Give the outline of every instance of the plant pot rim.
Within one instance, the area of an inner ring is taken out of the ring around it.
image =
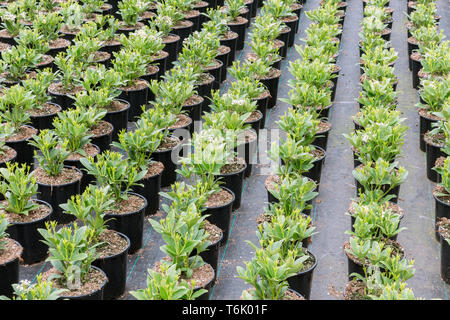
[[[147,73],[142,76],[151,76],[158,73],[160,70],[159,66],[155,65],[152,66],[158,69],[154,72],[152,73]]]
[[[166,137],[170,137],[177,138],[179,140],[177,145],[176,145],[173,147],[169,149],[160,150],[156,150],[152,153],[160,153],[171,152],[177,148],[179,148],[183,141],[181,140],[177,137],[173,135],[170,135],[170,134]]]
[[[89,293],[84,294],[75,296],[65,296],[62,294],[60,295],[60,299],[69,299],[80,298],[88,296],[98,291],[99,291],[103,290],[105,286],[108,281],[108,278],[105,272],[99,268],[93,265],[91,265],[90,268],[92,268],[98,271],[100,271],[104,278],[104,280],[102,284],[99,289],[97,289]]]
[[[447,207],[450,207],[450,204],[447,203],[439,199],[434,193],[433,191],[432,194],[436,202],[438,202],[438,203]]]
[[[5,266],[7,264],[11,263],[16,260],[20,260],[21,258],[21,256],[24,250],[23,246],[17,241],[12,238],[8,237],[6,238],[10,240],[11,240],[19,247],[19,251],[17,255],[13,256],[10,260],[6,261],[3,265],[0,266]]]
[[[195,24],[192,21],[185,18],[186,19],[180,21],[186,23],[186,21],[188,25],[184,25],[179,27],[174,26],[172,27],[174,30],[178,30],[187,29],[193,26]],[[192,17],[195,18],[195,17],[196,16]]]
[[[100,120],[103,121],[108,124],[111,129],[111,131],[97,136],[93,136],[92,138],[99,138],[111,135],[113,133],[114,129],[114,127],[112,123],[105,120]],[[93,145],[95,145],[94,143]]]
[[[228,192],[232,195],[233,198],[229,202],[224,204],[220,206],[214,207],[209,207],[205,206],[206,209],[221,209],[225,207],[233,204],[235,200],[235,195],[233,191],[223,186],[220,187],[220,188]]]
[[[322,148],[316,145],[312,144],[310,145],[316,149],[318,149],[323,152],[323,156],[314,160],[313,162],[318,162],[323,160],[326,156],[326,151]]]
[[[220,236],[221,237],[217,240],[213,242],[212,241],[208,247],[207,247],[209,251],[209,248],[212,248],[217,245],[220,244],[221,240],[222,241],[224,234],[223,230],[219,228],[217,228],[221,231]]]
[[[17,157],[18,154],[16,150],[13,148],[7,145],[3,146],[7,149],[11,149],[15,153],[13,157],[12,158],[1,161],[0,160],[0,164],[6,164],[8,162],[14,162]]]
[[[74,184],[81,181],[83,177],[83,174],[81,170],[73,166],[67,165],[62,166],[65,168],[74,170],[82,174],[81,175],[77,180],[62,184],[47,184],[36,181],[37,184],[40,185],[47,187],[53,188],[54,187],[62,187]],[[33,172],[37,169],[35,169],[31,172]]]
[[[257,109],[256,109],[251,113],[256,112],[261,116],[257,119],[252,121],[245,121],[245,124],[252,124],[259,121],[263,118],[263,115],[261,111]]]
[[[116,98],[115,100],[114,98],[114,100],[126,105],[127,106],[123,109],[115,111],[107,111],[107,114],[114,114],[122,112],[129,109],[131,106],[131,104],[127,101],[123,99]]]
[[[192,289],[194,290],[201,289],[201,288],[205,288],[205,289],[210,286],[210,285],[215,279],[215,273],[214,269],[210,264],[205,262],[205,265],[208,265],[211,270],[213,274],[211,280],[206,283],[205,285],[201,286],[196,286]],[[187,279],[185,280],[189,280],[191,279]]]
[[[327,120],[323,120],[322,118],[321,122],[324,122],[330,125],[329,128],[324,131],[318,131],[317,134],[322,135],[320,134],[325,134],[329,133],[330,130],[331,132],[332,127],[333,129],[332,123]],[[316,146],[315,144],[314,146]]]
[[[308,273],[314,270],[316,267],[318,263],[318,259],[317,258],[310,250],[306,249],[306,250],[314,259],[314,264],[309,269],[302,271],[297,272],[296,275],[300,276],[301,275]]]
[[[217,177],[226,177],[236,175],[241,173],[245,171],[247,167],[247,163],[245,162],[245,158],[244,160],[244,166],[241,170],[234,172],[230,173],[226,173],[217,175]],[[241,157],[237,157],[242,159],[244,158]]]
[[[434,119],[421,114],[420,112],[421,110],[422,109],[428,110],[424,108],[420,108],[419,108],[417,112],[418,112],[419,117],[423,118],[427,120],[430,120],[432,122],[438,122],[442,120],[439,119]],[[426,113],[429,113],[427,110]]]
[[[194,104],[186,104],[188,105],[183,104],[183,107],[194,107],[199,106],[206,100],[203,97],[197,94],[194,94],[190,97],[195,96],[201,99],[201,101]]]
[[[172,132],[178,129],[184,129],[191,125],[193,123],[193,119],[188,115],[184,114],[185,116],[185,117],[189,119],[189,123],[180,127],[172,128],[167,129]]]
[[[113,232],[114,232],[127,241],[127,245],[125,249],[118,253],[103,257],[99,257],[93,261],[98,261],[111,259],[121,255],[129,250],[131,243],[128,237],[124,234],[118,231],[114,230],[106,229]]]
[[[50,209],[49,213],[45,216],[35,220],[24,222],[19,222],[9,221],[12,226],[15,225],[27,225],[39,222],[48,218],[53,212],[53,207],[47,202],[43,200],[37,199],[30,199],[34,202],[37,202],[42,204],[46,206]]]
[[[59,110],[54,113],[43,115],[37,115],[35,116],[30,114],[30,118],[38,119],[41,118],[47,117],[58,114],[61,110],[62,112],[62,108],[59,104],[52,102],[47,102],[44,104],[48,104],[53,105],[59,108]]]
[[[167,37],[170,36],[172,37],[176,37],[177,39],[175,40],[164,42],[164,38],[167,38],[165,37],[163,37],[163,42],[164,44],[173,43],[178,41],[182,38],[178,35],[173,33],[169,33]]]
[[[239,34],[231,30],[229,30],[225,31],[232,35],[232,38],[223,39],[219,38],[219,41],[225,41],[223,42],[230,41],[237,39],[239,36]],[[224,35],[220,36],[223,37],[223,36]]]
[[[139,78],[134,81],[145,81],[147,85],[145,88],[134,89],[130,89],[128,90],[123,88],[125,87],[120,87],[119,90],[121,90],[123,92],[135,92],[147,90],[149,88],[148,86],[149,84],[147,80],[140,78]],[[118,100],[120,99],[115,99]]]
[[[7,140],[5,141],[6,145],[8,143],[19,143],[27,141],[33,137],[31,135],[30,137],[19,140],[9,141]],[[38,129],[30,125],[26,124],[24,125],[22,125],[22,126],[34,129],[37,131],[38,131]],[[16,152],[18,151],[13,148]]]
[[[120,213],[105,212],[105,215],[112,216],[127,216],[139,213],[139,211],[141,211],[145,209],[148,205],[148,203],[147,199],[143,196],[137,193],[133,192],[128,192],[127,195],[132,195],[137,196],[144,200],[144,205],[140,208],[132,212]]]

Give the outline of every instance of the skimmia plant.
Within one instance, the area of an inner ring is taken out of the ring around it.
[[[51,99],[48,93],[48,89],[51,83],[56,79],[56,75],[48,68],[41,71],[38,71],[36,77],[27,79],[22,82],[22,85],[27,91],[32,93],[33,97],[33,109],[42,109],[48,101],[49,103]]]
[[[28,216],[32,211],[37,209],[39,205],[33,202],[31,198],[37,194],[38,187],[32,173],[30,173],[30,167],[25,164],[20,165],[17,163],[12,164],[8,162],[6,164],[6,168],[0,168],[0,175],[1,179],[0,184],[0,192],[6,200],[6,203],[0,203],[0,208],[10,213]]]
[[[437,112],[441,111],[444,105],[445,101],[450,101],[450,77],[445,79],[425,79],[421,80],[421,89],[419,93],[421,98],[425,103],[418,103],[418,107],[427,109],[429,113]]]
[[[50,130],[46,129],[40,131],[38,135],[33,136],[29,143],[36,148],[35,153],[35,157],[38,163],[40,168],[49,176],[54,177],[60,175],[64,166],[64,162],[69,156],[71,152],[67,150],[67,142],[60,143],[60,142],[56,134]],[[41,151],[38,154],[37,150]]]
[[[27,90],[22,86],[18,85],[15,85],[3,91],[3,95],[0,96],[0,110],[2,113],[2,120],[7,122],[11,124],[14,129],[14,133],[16,134],[20,131],[22,126],[27,124],[31,122],[29,112],[33,107],[33,97],[32,93]]]
[[[46,281],[42,280],[42,274],[38,274],[36,278],[36,282],[32,284],[27,280],[21,280],[20,283],[12,285],[14,291],[14,295],[12,300],[58,300],[63,293],[68,291],[65,289],[57,289],[51,281]],[[11,300],[4,296],[0,296],[0,300]]]

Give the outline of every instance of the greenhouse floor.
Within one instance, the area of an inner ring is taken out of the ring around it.
[[[314,235],[309,249],[318,258],[318,264],[314,272],[311,295],[311,300],[341,299],[347,279],[347,259],[342,248],[349,236],[344,232],[350,229],[350,219],[345,213],[351,200],[355,195],[355,183],[352,175],[353,158],[350,146],[342,134],[351,132],[354,128],[351,116],[357,112],[357,99],[359,92],[358,34],[362,17],[362,0],[348,0],[340,53],[337,63],[341,67],[335,100],[329,118],[333,128],[329,135],[326,158],[322,171],[320,189],[311,214],[318,233]],[[394,20],[391,43],[400,56],[394,68],[398,77],[399,107],[408,129],[399,163],[408,170],[409,176],[400,189],[399,205],[406,212],[400,226],[408,228],[399,234],[398,240],[405,249],[407,259],[415,259],[415,276],[407,282],[417,298],[432,299],[448,299],[450,287],[443,282],[440,276],[440,246],[434,236],[434,202],[431,191],[435,184],[426,178],[425,154],[419,148],[418,115],[415,105],[419,98],[412,86],[411,73],[408,69],[406,19],[407,0],[391,0],[390,5],[394,10]],[[242,291],[248,288],[247,284],[237,277],[236,267],[251,259],[254,253],[247,240],[257,243],[257,219],[267,205],[267,192],[264,185],[268,168],[268,161],[264,150],[259,150],[262,156],[258,165],[253,165],[252,175],[245,180],[241,207],[233,213],[228,242],[221,248],[217,279],[211,296],[212,300],[239,299]],[[128,292],[146,286],[147,269],[151,267],[165,255],[159,249],[163,242],[159,234],[154,231],[146,218],[144,233],[144,247],[135,254],[129,256],[128,265],[127,291],[121,299],[134,299]],[[281,66],[283,73],[280,80],[277,105],[268,112],[266,129],[277,129],[276,122],[289,106],[278,99],[288,97],[289,88],[286,83],[291,77],[288,70],[289,62],[301,58],[292,46]],[[308,0],[303,9],[295,43],[300,46],[310,21],[303,12],[319,7],[319,0]],[[437,0],[438,12],[441,16],[440,27],[448,37],[450,29],[450,7],[447,0]],[[48,262],[21,268],[20,278],[32,280],[40,272],[51,268]],[[237,59],[243,59],[249,48],[247,44],[243,51],[237,53]],[[221,90],[226,91],[231,79],[229,75]],[[164,213],[159,213],[153,218],[160,218]],[[267,148],[272,142],[268,141]]]

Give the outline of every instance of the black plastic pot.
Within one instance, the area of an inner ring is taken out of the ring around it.
[[[71,45],[71,41],[68,41],[67,44],[67,46],[57,47],[52,48],[46,53],[49,55],[53,57],[56,57],[58,53],[63,52],[65,52],[68,47],[69,46]]]
[[[196,121],[201,121],[202,109],[202,105],[204,101],[204,98],[200,96],[196,95],[201,98],[201,101],[193,105],[184,105],[182,109],[182,110],[186,110],[188,112],[188,116],[195,122]]]
[[[225,187],[220,187],[229,192],[233,197],[230,202],[218,207],[209,207],[211,208],[206,207],[202,214],[203,215],[210,215],[206,218],[210,223],[215,225],[220,228],[223,232],[223,237],[221,241],[220,240],[220,245],[225,244],[228,239],[229,235],[230,224],[232,212],[232,208],[235,198],[235,194],[229,189]]]
[[[244,178],[244,173],[246,169],[247,165],[245,163],[244,169],[243,167],[240,171],[233,173],[226,174],[222,174],[215,176],[218,177],[223,182],[223,186],[229,189],[234,193],[235,197],[235,199],[233,203],[232,210],[238,210],[241,204],[241,200]]]
[[[245,40],[246,34],[246,26],[248,22],[246,18],[244,22],[244,20],[240,23],[235,23],[231,24],[229,23],[228,25],[231,31],[235,32],[239,35],[238,36],[236,44],[236,50],[242,50],[244,47]]]
[[[215,80],[214,76],[209,73],[206,73],[211,77],[208,81],[201,84],[196,83],[198,95],[199,95],[204,98],[204,101],[202,105],[202,109],[203,113],[209,112],[210,110],[209,104],[210,106],[211,91],[213,87],[213,84]]]
[[[304,173],[304,176],[309,178],[313,180],[320,186],[320,181],[322,168],[326,155],[326,154],[325,150],[317,146],[313,146],[316,148],[320,150],[324,153],[322,157],[319,159],[315,159],[313,162],[313,168],[311,168],[308,172]]]
[[[52,208],[50,204],[41,200],[33,200],[41,205],[45,205],[51,209],[48,215],[35,221],[27,222],[11,222],[7,229],[10,238],[14,239],[22,245],[23,249],[21,257],[23,263],[27,265],[42,261],[47,257],[48,246],[42,242],[43,238],[38,231],[38,228],[45,229],[45,223],[50,220],[52,212]]]
[[[51,97],[52,102],[60,106],[64,110],[70,109],[75,107],[74,106],[75,100],[67,95],[55,92],[54,92],[49,89],[48,92]]]
[[[171,69],[173,66],[173,62],[177,60],[179,49],[177,48],[181,47],[181,39],[178,35],[171,33],[169,35],[178,37],[176,38],[178,39],[168,42],[164,42],[165,46],[164,49],[169,55],[166,60],[166,71]]]
[[[223,236],[223,231],[220,238],[216,241],[217,242],[212,243],[208,246],[206,250],[199,254],[202,258],[207,264],[210,264],[214,271],[214,277],[213,282],[215,282],[217,274],[219,261],[219,254],[220,244],[222,240]]]
[[[192,28],[192,32],[196,31],[200,31],[201,28],[200,23],[200,19],[201,15],[199,11],[194,9],[193,11],[198,11],[198,14],[191,17],[184,18],[187,20],[191,21],[193,24]]]
[[[160,198],[159,193],[161,189],[161,179],[162,173],[159,173],[139,181],[139,184],[142,184],[144,186],[136,186],[132,187],[133,191],[142,196],[146,199],[148,204],[145,211],[145,215],[151,215],[156,213],[159,208],[159,200]]]
[[[433,128],[432,124],[437,122],[439,121],[422,115],[419,112],[419,137],[420,149],[421,151],[426,152],[426,144],[423,138],[425,133],[433,129]]]
[[[213,76],[214,78],[214,80],[212,84],[212,89],[214,90],[218,90],[220,87],[221,82],[222,84],[222,80],[221,76],[222,76],[223,63],[221,60],[215,59],[216,62],[218,62],[218,65],[212,68],[205,70],[205,72],[207,72]]]
[[[259,131],[261,124],[261,123],[263,116],[262,112],[258,110],[254,110],[259,114],[259,118],[255,119],[257,120],[250,121],[246,121],[245,124],[250,124],[252,129],[256,132],[257,135],[259,135]]]
[[[36,182],[38,185],[38,191],[37,198],[44,201],[48,203],[52,206],[53,211],[50,219],[56,221],[60,224],[67,224],[77,219],[74,215],[67,214],[63,212],[59,205],[65,203],[70,199],[72,195],[80,194],[80,187],[82,176],[80,179],[72,182],[60,185],[49,185],[38,182]],[[77,171],[83,174],[79,169],[73,168]]]
[[[133,192],[129,192],[128,194],[137,196],[143,199],[145,203],[143,207],[133,212],[116,214],[110,213],[105,213],[105,220],[109,220],[106,223],[108,229],[117,231],[125,235],[129,238],[130,244],[128,254],[133,254],[142,247],[143,228],[145,212],[147,205],[147,200],[142,196]]]
[[[188,20],[184,20],[184,21],[188,21],[188,25],[181,27],[173,28],[172,31],[175,34],[179,36],[180,36],[180,44],[184,43],[183,42],[185,38],[186,39],[193,31],[194,22]],[[180,45],[178,48],[178,52],[180,52],[182,47],[182,45]]]
[[[400,188],[400,184],[389,191],[386,195],[394,195],[397,197],[390,199],[390,203],[391,202],[396,204],[398,201],[398,197]],[[361,189],[361,192],[364,193],[365,189],[355,178],[356,189],[359,195],[359,189]],[[381,189],[384,193],[385,192],[389,189],[389,185],[387,184],[383,185],[381,185]]]
[[[128,116],[130,107],[130,103],[129,102],[122,99],[116,99],[119,101],[127,105],[124,109],[117,111],[108,111],[104,118],[102,119],[112,124],[113,128],[112,137],[111,136],[112,141],[117,141],[119,132],[124,129],[125,131],[127,130],[128,120]]]
[[[250,12],[250,17],[252,18],[256,17],[257,9],[257,0],[254,0],[251,4],[249,8]]]
[[[10,159],[5,161],[1,161],[0,164],[0,168],[6,168],[7,164],[8,163],[12,163],[10,164],[14,163],[17,156],[17,151],[16,151],[12,148],[8,147],[11,149],[15,151],[15,152],[14,156]],[[4,197],[1,193],[0,195],[0,201],[5,199],[4,198]]]
[[[265,84],[264,85],[268,90],[270,94],[270,96],[268,100],[268,103],[267,108],[273,108],[275,105],[277,100],[278,90],[279,81],[281,76],[281,73],[279,76],[271,78],[265,79],[259,79],[261,83]]]
[[[148,101],[148,97],[149,89],[147,85],[146,87],[141,89],[127,90],[123,90],[118,98],[126,101],[130,103],[130,108],[128,112],[128,121],[135,121],[143,112],[141,107],[146,105]]]
[[[122,295],[125,291],[126,287],[127,267],[127,254],[130,247],[130,241],[128,237],[121,233],[116,231],[118,235],[125,239],[127,242],[127,246],[122,252],[109,256],[98,258],[91,264],[97,267],[103,271],[107,275],[108,281],[104,287],[103,300],[109,300],[117,298]]]
[[[253,131],[255,130],[249,129],[252,131],[256,134],[256,138],[253,140],[241,143],[235,148],[235,152],[237,152],[237,156],[241,158],[244,158],[247,164],[247,168],[246,168],[244,173],[244,177],[249,177],[251,174],[252,169],[253,165],[253,161],[257,155],[256,156],[258,138],[257,137],[257,133]]]
[[[420,83],[420,80],[418,74],[419,70],[422,68],[421,61],[422,60],[416,60],[412,59],[412,84],[414,89],[417,89]]]
[[[46,115],[32,116],[30,116],[31,120],[31,125],[35,128],[39,130],[49,129],[53,129],[53,120],[57,115],[58,112],[62,110],[61,106],[58,105],[50,102],[48,103],[56,106],[60,109],[55,113]]]
[[[101,48],[101,52],[102,51],[106,52],[110,54],[112,58],[114,57],[114,53],[120,51],[122,47],[122,45],[120,42],[119,44],[115,44],[105,45]]]
[[[279,35],[276,39],[283,41],[286,44],[281,48],[279,53],[280,55],[284,60],[287,56],[288,46],[290,33],[291,29],[288,27],[287,26],[288,30],[285,31],[279,34]]]
[[[85,172],[83,172],[83,174],[80,185],[80,194],[82,194],[85,190],[88,185],[96,180],[94,176]],[[68,167],[74,167],[80,170],[85,169],[85,168],[80,161],[80,159],[76,160],[66,160],[64,161],[64,165]],[[98,146],[92,143],[91,143],[97,150],[98,152],[93,156],[94,160],[100,152],[101,152]]]
[[[426,145],[426,164],[427,176],[431,181],[436,182],[438,181],[438,174],[435,170],[431,170],[435,165],[436,160],[440,157],[446,157],[446,154],[441,150],[441,146],[436,145],[428,143],[429,142],[425,141]]]
[[[289,39],[287,43],[288,45],[288,47],[292,47],[295,41],[295,37],[297,28],[297,25],[299,21],[299,19],[296,15],[295,17],[296,18],[288,21],[283,21],[287,27],[288,26],[291,29],[289,33]]]
[[[12,284],[15,284],[19,282],[19,263],[20,255],[13,258],[0,266],[0,296],[4,295],[10,298],[13,296],[13,291]],[[19,247],[22,247],[18,242],[14,240]]]
[[[348,274],[349,280],[352,280],[354,278],[349,276],[352,274],[353,273],[357,273],[363,276],[365,275],[364,268],[362,264],[357,263],[354,261],[346,254],[348,263]]]
[[[24,139],[16,141],[6,141],[5,144],[10,147],[14,149],[17,153],[16,157],[15,162],[22,163],[26,164],[32,168],[33,168],[34,160],[34,147],[30,144],[28,143],[31,138],[32,137],[29,137]],[[24,126],[35,129],[31,126],[27,125]]]
[[[433,194],[433,195],[435,202],[435,225],[443,218],[450,218],[450,204],[447,203],[441,200]],[[440,235],[438,231],[436,229],[435,234],[436,240],[439,241],[440,239]]]
[[[169,56],[167,52],[163,50],[162,53],[161,57],[158,58],[153,60],[153,61],[159,69],[158,73],[157,74],[157,80],[160,80],[165,73],[166,71],[167,65],[167,61]]]
[[[312,253],[308,251],[313,257],[315,261],[313,266],[307,270],[297,273],[296,275],[289,278],[287,280],[290,288],[296,291],[302,295],[305,299],[309,299],[310,297],[311,288],[314,269],[316,268],[318,262],[316,257]]]
[[[330,125],[330,128],[323,132],[318,133],[314,141],[314,145],[315,145],[326,151],[329,132],[330,132],[332,127]]]
[[[269,99],[269,96],[264,97],[259,99],[255,98],[252,100],[255,100],[257,104],[257,110],[259,110],[262,114],[263,116],[260,122],[260,129],[262,129],[266,126],[265,125],[267,114],[267,107]]]
[[[161,177],[161,187],[165,187],[169,186],[175,182],[177,175],[175,170],[177,169],[177,163],[172,162],[172,155],[173,151],[177,156],[177,160],[181,149],[181,141],[178,145],[171,149],[156,151],[151,156],[154,161],[162,162],[164,166],[164,170]]]
[[[445,283],[450,284],[450,246],[446,239],[441,235],[440,234],[441,240],[441,252],[440,256],[441,262],[441,269],[440,267],[441,272],[441,276]]]
[[[114,126],[110,123],[106,121],[104,122],[107,122],[110,127],[111,131],[108,133],[93,137],[91,137],[91,143],[99,147],[100,153],[106,150],[110,150],[110,145],[112,141],[112,135],[114,131]]]
[[[212,289],[214,285],[214,280],[216,277],[214,270],[211,265],[209,265],[211,268],[214,274],[212,278],[208,283],[201,287],[194,287],[194,292],[195,292],[201,289],[206,289],[207,291],[207,292],[197,298],[196,300],[209,300],[209,298],[212,292]]]
[[[155,67],[157,68],[154,72],[143,75],[141,78],[149,83],[152,81],[150,80],[156,80],[158,79],[159,69],[156,65]],[[154,101],[155,96],[153,92],[150,90],[148,90],[147,102],[148,101]]]
[[[230,48],[230,52],[229,53],[227,67],[231,66],[233,62],[235,59],[235,53],[237,49],[237,42],[239,38],[239,34],[235,33],[234,37],[233,37],[229,39],[220,40],[220,44],[226,46]]]
[[[106,275],[104,271],[97,267],[93,265],[90,267],[99,271],[104,275],[104,279],[105,279],[101,287],[98,289],[90,293],[82,295],[76,296],[64,296],[64,293],[60,296],[58,300],[104,300],[104,290],[108,281],[107,275]]]
[[[231,48],[230,50],[228,46],[227,48],[229,49],[226,53],[220,54],[216,56],[216,59],[222,62],[221,72],[220,77],[220,83],[223,83],[227,78],[227,71],[228,61],[230,54]]]
[[[410,58],[413,51],[417,50],[419,49],[418,45],[413,43],[408,39],[407,41],[408,53],[408,62],[409,70],[412,70],[412,59]]]

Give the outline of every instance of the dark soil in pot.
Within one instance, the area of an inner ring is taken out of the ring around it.
[[[119,98],[126,101],[130,103],[130,108],[128,114],[128,121],[134,121],[143,113],[142,106],[146,106],[148,99],[148,94],[149,90],[148,86],[148,82],[142,79],[138,79],[132,85],[125,87],[120,88],[122,91]]]
[[[117,208],[116,210],[105,213],[105,220],[109,220],[106,224],[110,230],[114,230],[118,232],[122,233],[128,237],[130,241],[129,254],[133,254],[142,247],[143,228],[145,211],[147,206],[147,200],[142,196],[138,194],[130,192],[128,195],[128,200],[124,200],[119,203],[116,203]]]
[[[4,295],[10,298],[13,296],[13,292],[12,284],[15,284],[19,282],[19,262],[23,249],[21,245],[16,241],[9,238],[5,238],[5,248],[1,251],[0,256],[0,296]]]
[[[305,267],[295,275],[287,279],[290,288],[296,291],[306,298],[304,299],[309,299],[310,297],[311,288],[313,275],[314,270],[317,265],[317,259],[311,252],[307,251],[307,254],[311,257],[303,263]]]
[[[268,90],[270,94],[270,96],[268,102],[267,108],[273,108],[276,104],[278,92],[278,87],[280,78],[282,74],[282,71],[278,69],[272,68],[271,67],[271,71],[263,78],[258,78],[259,81],[264,84],[264,85]]]
[[[233,163],[226,164],[221,170],[221,174],[217,176],[223,182],[223,186],[229,189],[234,193],[235,197],[234,204],[233,202],[232,210],[238,210],[241,204],[241,199],[243,187],[244,177],[244,173],[247,166],[245,159],[241,158],[235,158]]]
[[[444,152],[441,149],[445,144],[438,141],[442,138],[445,142],[445,137],[441,136],[440,134],[433,136],[425,132],[424,136],[424,140],[426,144],[426,162],[427,178],[434,182],[437,182],[438,176],[437,172],[431,168],[434,167],[436,160],[440,157],[446,156]]]
[[[161,187],[165,187],[169,186],[175,182],[177,176],[176,171],[180,151],[181,147],[181,141],[177,137],[169,136],[166,139],[152,155],[152,159],[156,161],[162,162],[164,166],[164,170],[161,177]]]
[[[13,148],[17,153],[15,160],[15,162],[26,164],[33,168],[34,160],[34,147],[28,143],[32,136],[38,133],[37,129],[29,125],[25,125],[20,128],[19,132],[18,132],[8,139],[5,143],[8,147]]]
[[[30,212],[27,216],[11,213],[4,211],[3,212],[6,216],[10,224],[7,229],[10,238],[14,239],[22,245],[23,249],[21,260],[27,265],[42,261],[47,257],[48,246],[42,242],[43,238],[37,230],[40,228],[45,229],[45,223],[50,220],[52,209],[51,205],[41,200],[32,200],[39,205],[39,208]]]
[[[30,113],[31,121],[31,125],[35,128],[39,130],[49,129],[53,129],[53,119],[57,116],[58,112],[62,110],[61,106],[51,102],[47,102],[41,109],[33,109]]]
[[[140,181],[138,183],[144,186],[136,186],[132,187],[133,191],[142,196],[146,199],[148,204],[145,211],[145,215],[151,215],[156,213],[159,208],[159,203],[160,198],[159,193],[161,189],[161,179],[162,173],[164,169],[164,165],[160,162],[153,162],[148,166],[148,170],[146,176]]]
[[[225,244],[228,239],[232,212],[232,206],[234,202],[235,198],[234,194],[231,190],[221,186],[221,191],[217,193],[210,196],[204,206],[206,210],[202,211],[202,215],[208,215],[207,220],[218,227],[223,231],[223,237],[220,243],[221,245]]]
[[[106,275],[102,270],[92,265],[91,266],[90,270],[86,277],[85,281],[79,289],[75,290],[70,290],[62,293],[58,300],[103,300],[104,294],[104,289],[107,283],[108,279]],[[59,272],[54,268],[50,269],[42,274],[42,280],[46,281],[54,274]],[[55,279],[53,282],[53,287],[60,289],[68,289],[64,287]]]
[[[117,298],[123,294],[126,288],[127,266],[127,255],[130,245],[130,240],[124,234],[111,230],[107,230],[99,237],[99,241],[107,243],[107,246],[101,246],[97,252],[101,255],[91,264],[99,268],[106,274],[108,281],[104,289],[104,300],[109,300]]]
[[[0,154],[0,168],[6,168],[6,163],[11,162],[9,163],[14,163],[17,155],[17,151],[11,147],[5,146],[5,149],[4,149],[2,154]],[[0,194],[0,200],[3,200],[4,198],[2,194]]]
[[[101,51],[109,53],[112,56],[110,57],[114,57],[114,53],[120,51],[122,47],[122,45],[119,41],[115,40],[111,40],[111,41],[103,43],[103,45],[101,49]]]
[[[144,25],[144,24],[140,22],[136,22],[138,23],[134,26],[129,26],[125,25],[121,20],[119,23],[119,27],[117,31],[117,34],[125,34],[123,35],[129,36],[129,34],[145,26]]]
[[[80,171],[86,168],[81,164],[80,159],[84,158],[86,157],[78,153],[72,153],[64,162],[65,166],[79,169]],[[81,195],[89,184],[95,182],[95,177],[85,172],[84,172],[81,180],[80,187],[80,193]],[[95,158],[100,152],[99,147],[91,143],[89,143],[83,147],[84,152],[89,156]]]
[[[56,57],[57,53],[65,51],[71,44],[71,41],[68,40],[63,38],[59,38],[49,43],[50,50],[46,53],[54,57]]]
[[[113,141],[118,141],[118,135],[121,130],[127,130],[128,119],[128,115],[130,107],[130,102],[120,99],[116,99],[112,104],[112,105],[107,108],[107,113],[103,119],[104,120],[112,124],[113,128],[111,139]]]
[[[60,224],[65,224],[73,221],[77,218],[72,215],[64,213],[62,209],[59,205],[65,203],[70,199],[72,195],[80,194],[80,185],[83,174],[79,169],[71,168],[66,166],[60,175],[55,177],[50,177],[39,167],[32,172],[36,179],[36,183],[38,184],[38,193],[37,198],[46,202],[52,206],[53,211],[50,219],[56,221]]]
[[[246,34],[246,26],[248,22],[248,20],[240,16],[238,16],[235,21],[228,22],[228,27],[229,25],[230,30],[238,34],[238,36],[236,46],[236,50],[242,50],[244,47],[245,38]]]

